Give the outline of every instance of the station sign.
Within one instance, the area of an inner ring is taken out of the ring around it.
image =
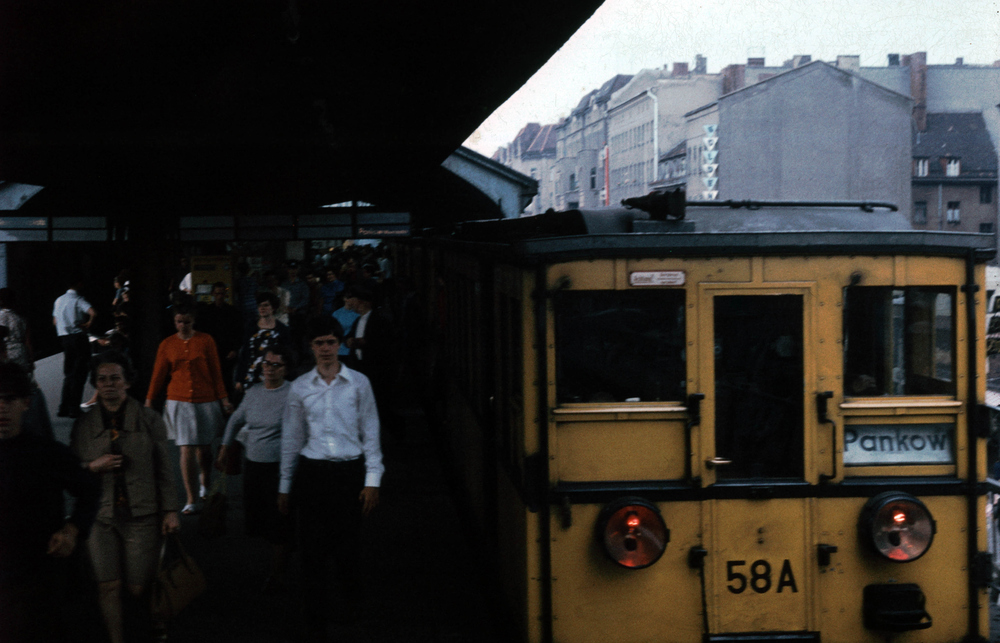
[[[685,284],[685,271],[637,271],[629,273],[629,285],[635,287],[658,286],[679,286]]]
[[[844,426],[844,465],[849,466],[896,465],[903,464],[953,464],[955,460],[955,448],[954,443],[955,425],[951,423],[930,423],[926,424],[894,424],[850,425]]]

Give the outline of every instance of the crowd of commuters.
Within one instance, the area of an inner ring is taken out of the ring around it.
[[[45,610],[45,596],[60,573],[57,562],[80,546],[90,558],[101,613],[111,642],[166,638],[165,624],[151,621],[147,597],[164,535],[181,530],[180,516],[201,512],[215,462],[219,469],[239,443],[246,455],[243,475],[246,535],[265,539],[274,548],[264,592],[287,591],[286,565],[296,542],[301,556],[304,637],[325,641],[328,559],[334,559],[348,614],[359,614],[362,580],[358,557],[362,521],[378,506],[382,474],[382,432],[395,426],[393,400],[400,375],[399,324],[391,262],[383,251],[356,250],[328,252],[307,265],[292,261],[260,275],[239,264],[232,291],[234,306],[226,302],[230,289],[224,281],[211,285],[212,302],[195,304],[191,274],[183,260],[172,280],[168,312],[174,331],[160,342],[143,399],[132,387],[138,375],[129,356],[132,319],[130,281],[125,272],[114,278],[114,328],[90,340],[96,314],[76,283],[54,302],[52,320],[64,351],[64,381],[58,415],[74,419],[69,450],[55,440],[42,396],[31,378],[32,348],[26,322],[15,313],[13,292],[0,288],[0,497],[0,615],[17,608],[29,620]],[[29,633],[25,620],[0,618],[0,641],[59,641],[58,624]],[[63,492],[77,497],[72,517],[64,519]],[[81,400],[88,375],[96,393],[88,401]],[[172,461],[169,439],[179,447],[179,462]],[[184,496],[173,482],[179,465]],[[211,444],[222,438],[217,459],[212,457]]]

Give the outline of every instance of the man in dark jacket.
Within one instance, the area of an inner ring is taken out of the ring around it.
[[[383,309],[374,307],[374,293],[361,286],[351,286],[345,292],[345,304],[360,315],[354,322],[346,337],[345,342],[350,352],[344,361],[348,366],[365,374],[370,380],[378,406],[381,423],[388,434],[395,432],[398,424],[394,412],[393,386],[398,366],[397,348],[394,328],[391,321]]]
[[[197,329],[207,333],[212,336],[215,341],[224,381],[230,398],[234,397],[235,391],[233,374],[238,360],[238,355],[243,339],[243,324],[241,315],[238,309],[227,302],[228,288],[224,282],[215,282],[212,292],[213,303],[199,305],[196,321]]]
[[[66,572],[65,560],[87,536],[96,514],[99,492],[96,478],[84,469],[66,446],[56,441],[23,432],[23,417],[30,404],[31,382],[21,367],[12,363],[0,363],[0,616],[0,641],[35,642],[65,640],[59,629],[57,589]],[[69,519],[65,518],[64,491],[76,498],[74,510]]]

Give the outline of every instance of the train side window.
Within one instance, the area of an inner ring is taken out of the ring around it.
[[[682,290],[663,289],[643,291],[563,291],[555,297],[557,397],[559,403],[587,402],[680,401],[685,396],[685,296]]]
[[[955,334],[954,289],[944,288],[912,287],[901,288],[853,286],[845,288],[844,336],[845,356],[845,394],[852,396],[925,395],[956,395],[954,370]]]

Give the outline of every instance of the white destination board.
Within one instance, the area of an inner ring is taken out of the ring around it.
[[[933,423],[933,424],[877,425],[849,425],[844,427],[844,464],[850,466],[902,464],[954,464],[954,423]]]
[[[629,282],[630,286],[675,286],[684,285],[685,281],[685,271],[639,271],[629,273]]]

